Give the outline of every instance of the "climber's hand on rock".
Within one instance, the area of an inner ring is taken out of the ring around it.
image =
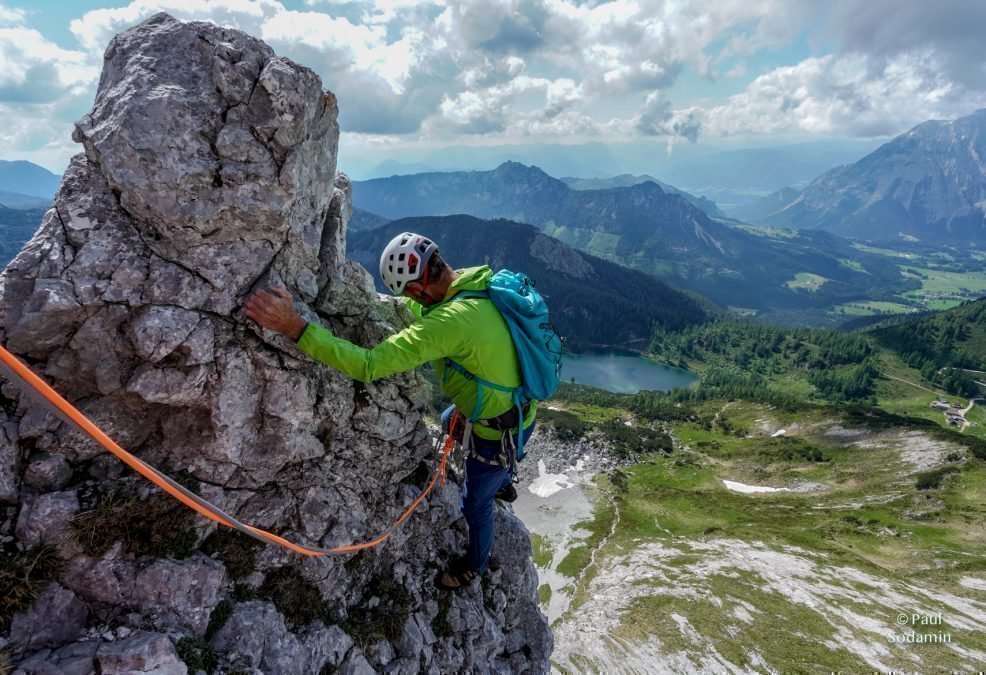
[[[292,295],[282,286],[275,286],[265,290],[258,290],[249,297],[245,303],[242,310],[245,315],[265,328],[282,333],[294,341],[298,340],[306,327],[307,323],[295,310]]]

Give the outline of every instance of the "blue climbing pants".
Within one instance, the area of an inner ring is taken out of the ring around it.
[[[487,567],[494,534],[494,497],[499,489],[509,485],[511,481],[509,468],[486,464],[470,457],[466,460],[466,479],[462,507],[469,529],[468,556],[471,568],[482,574]],[[472,446],[478,454],[487,459],[494,459],[500,450],[500,441],[485,440],[472,433]],[[525,446],[536,425],[536,421],[523,431]],[[442,414],[443,427],[447,427],[447,421],[454,411],[453,405]]]

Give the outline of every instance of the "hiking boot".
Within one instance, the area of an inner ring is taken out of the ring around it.
[[[479,576],[478,572],[470,567],[467,559],[463,557],[459,557],[452,560],[447,568],[438,575],[435,580],[436,587],[445,591],[455,591],[466,587]]]
[[[518,497],[517,491],[513,484],[511,483],[499,489],[495,495],[496,499],[509,503],[514,502]]]

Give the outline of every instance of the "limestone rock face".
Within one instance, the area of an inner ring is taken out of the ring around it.
[[[422,491],[422,471],[433,469],[432,439],[420,416],[421,379],[412,372],[364,385],[312,361],[282,337],[262,330],[239,313],[238,306],[254,287],[284,283],[307,319],[369,348],[405,323],[403,312],[377,298],[369,273],[345,257],[345,227],[352,210],[350,180],[335,171],[338,142],[337,103],[315,74],[242,32],[158,15],[115,37],[107,49],[96,101],[73,135],[85,150],[74,158],[36,235],[2,273],[0,340],[121,445],[240,519],[309,546],[332,547],[371,539],[389,526]],[[41,596],[19,609],[14,630],[0,623],[0,635],[23,672],[194,672],[214,656],[219,668],[271,673],[317,672],[327,666],[345,672],[548,671],[552,640],[538,606],[529,538],[519,521],[500,509],[490,573],[453,598],[432,587],[437,571],[466,547],[459,486],[448,480],[385,544],[355,556],[304,558],[242,537],[186,510],[7,381],[0,390],[0,546],[11,556],[42,552],[51,559]],[[71,612],[72,624],[58,623],[50,608]]]

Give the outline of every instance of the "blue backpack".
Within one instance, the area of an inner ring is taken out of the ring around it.
[[[475,423],[482,405],[484,387],[510,393],[518,412],[519,426],[523,426],[523,405],[532,400],[544,400],[552,396],[559,384],[563,341],[550,322],[546,303],[529,278],[522,274],[506,270],[494,273],[487,291],[461,291],[452,298],[489,297],[505,320],[512,336],[521,369],[522,384],[515,388],[505,387],[476,376],[447,357],[445,363],[468,378],[477,381],[477,402],[470,419]],[[516,460],[524,458],[523,433],[519,433]]]

